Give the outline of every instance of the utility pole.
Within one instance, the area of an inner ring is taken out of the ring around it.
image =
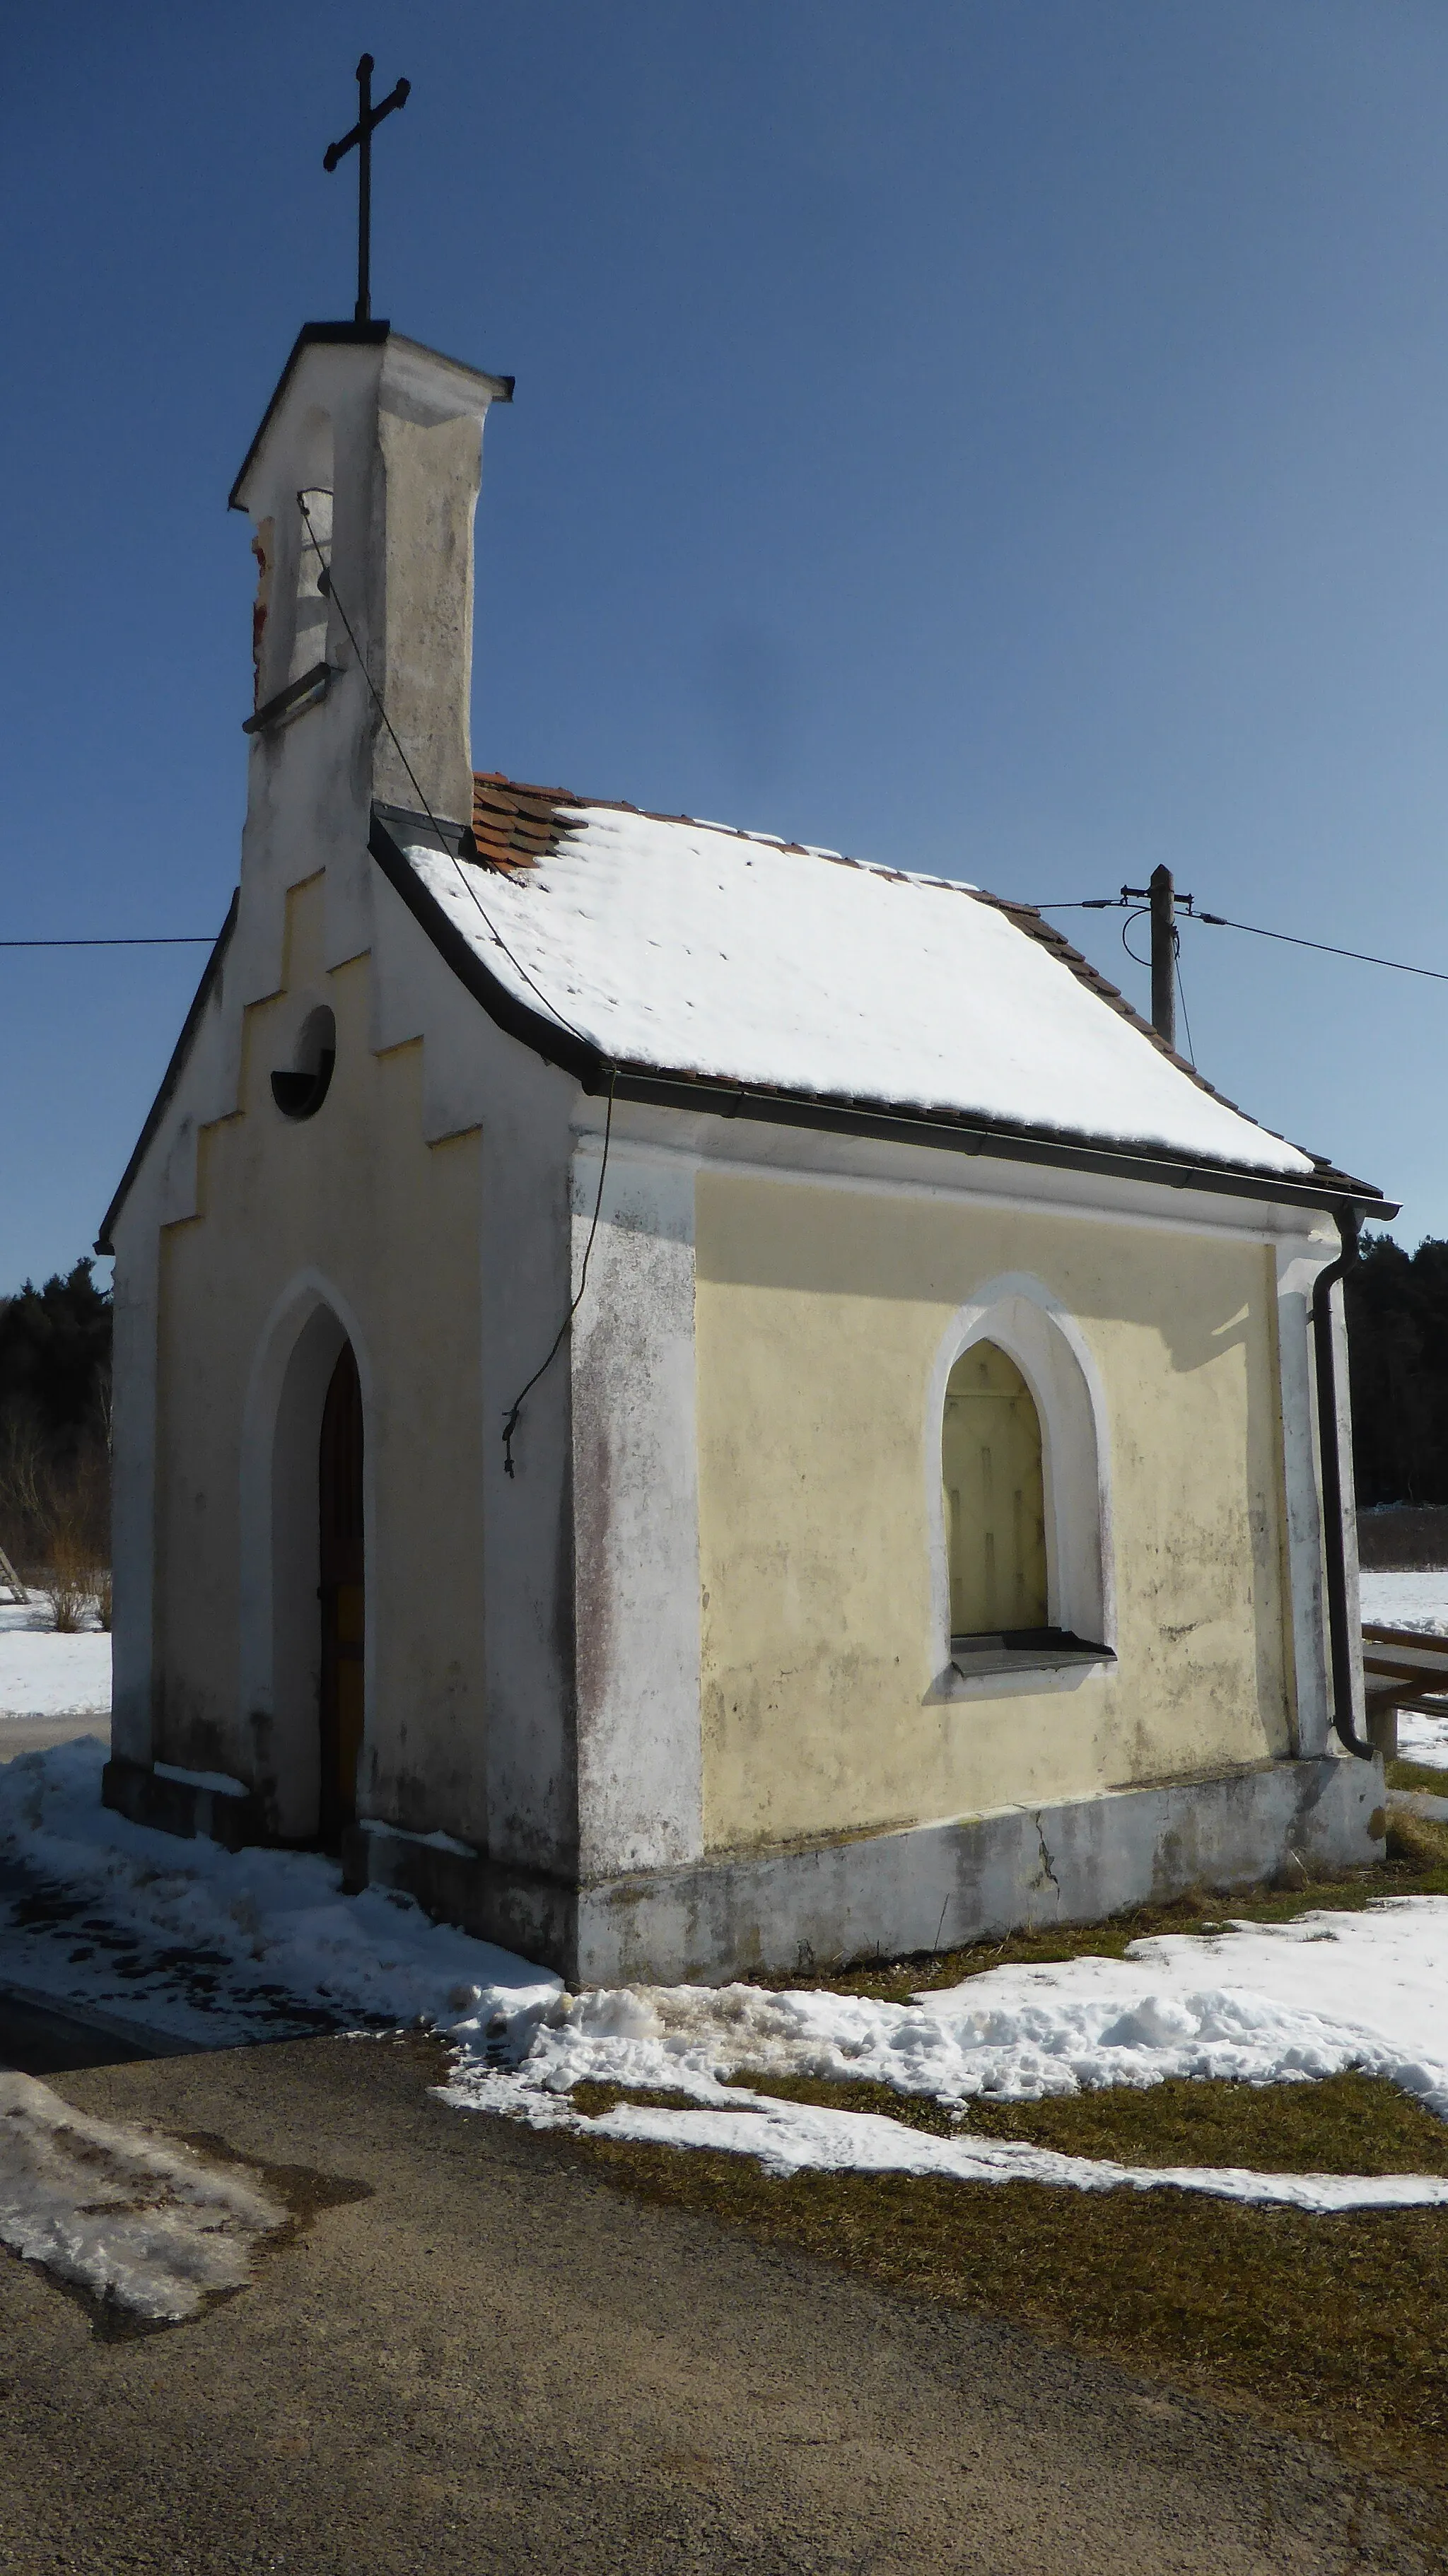
[[[1174,880],[1171,871],[1162,863],[1153,870],[1149,883],[1151,946],[1151,1006],[1153,1027],[1167,1045],[1176,1049],[1176,944]]]

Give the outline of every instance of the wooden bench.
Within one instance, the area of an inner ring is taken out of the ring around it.
[[[1387,1761],[1397,1758],[1398,1715],[1404,1709],[1448,1719],[1448,1637],[1431,1637],[1418,1632],[1365,1622],[1363,1628],[1363,1657],[1368,1737]]]

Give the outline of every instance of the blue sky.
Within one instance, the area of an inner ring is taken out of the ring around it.
[[[351,313],[355,186],[321,170],[322,147],[351,122],[358,51],[414,92],[377,141],[374,302],[401,330],[519,380],[515,407],[489,421],[480,512],[474,759],[520,776],[762,827],[1041,899],[1110,893],[1165,860],[1211,910],[1448,969],[1448,15],[1438,0],[873,0],[554,0],[208,8],[53,4],[10,21],[0,102],[0,174],[10,199],[0,486],[6,497],[0,937],[215,929],[234,883],[244,791],[251,561],[225,494],[300,321]],[[1402,1197],[1401,1240],[1448,1231],[1448,988],[1188,925],[1182,972],[1200,1066],[1249,1110]],[[164,1066],[204,952],[0,953],[0,1292],[87,1249]],[[1114,916],[1056,916],[1143,1007],[1148,979],[1122,955]]]

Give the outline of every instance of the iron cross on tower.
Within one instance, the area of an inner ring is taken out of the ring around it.
[[[371,321],[370,298],[371,137],[376,127],[392,112],[403,107],[410,93],[410,81],[400,78],[390,95],[374,108],[371,99],[371,83],[374,66],[373,56],[364,53],[355,70],[359,93],[359,114],[357,123],[343,138],[329,146],[324,155],[324,169],[331,173],[348,152],[357,146],[359,157],[358,287],[354,318],[358,324]]]

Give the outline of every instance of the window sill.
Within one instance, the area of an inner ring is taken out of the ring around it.
[[[301,713],[324,698],[335,674],[334,666],[323,661],[281,690],[243,722],[242,731],[249,736],[269,730]]]
[[[1072,1673],[1116,1663],[1112,1649],[1061,1630],[1043,1629],[1002,1634],[952,1638],[947,1680],[962,1682],[1007,1678],[1026,1683],[1034,1676]]]

